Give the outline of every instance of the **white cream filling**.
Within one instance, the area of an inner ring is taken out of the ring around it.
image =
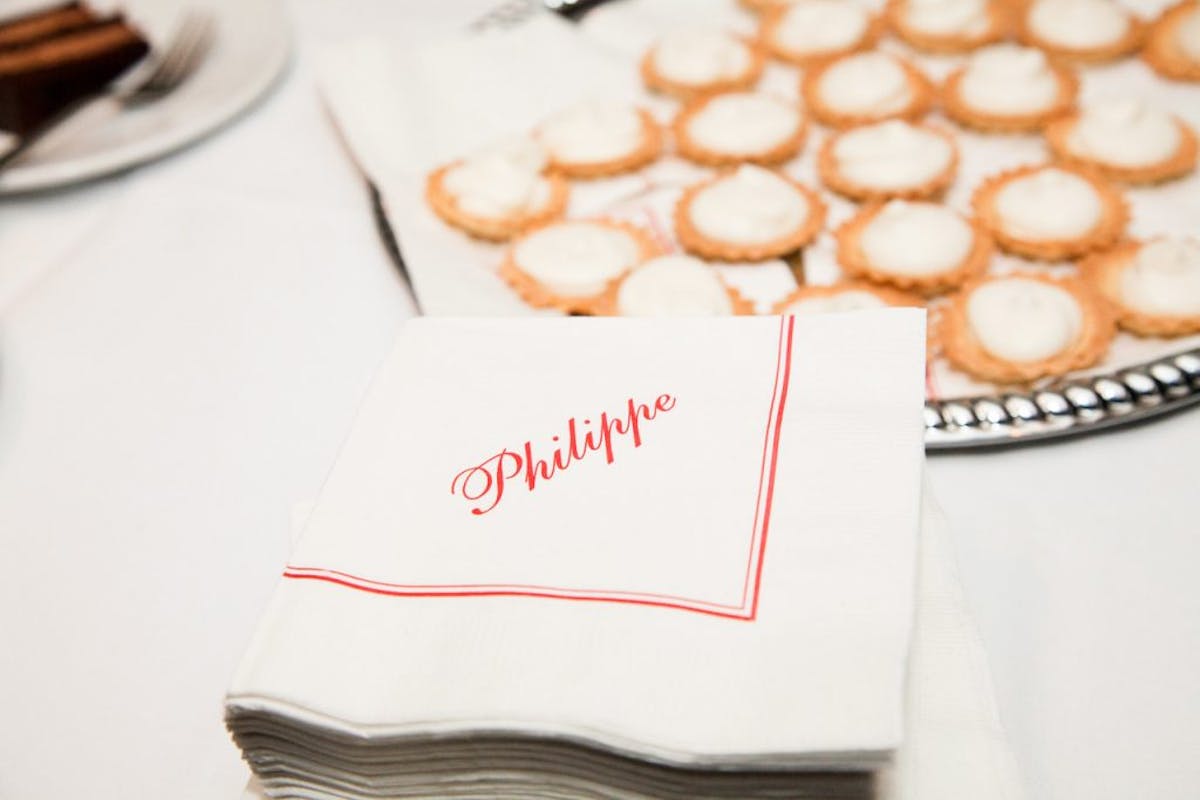
[[[974,243],[974,231],[962,217],[950,209],[937,204],[892,201],[873,217],[860,233],[859,244],[868,263],[874,268],[899,275],[919,277],[946,272],[959,266],[965,261]]]
[[[1027,22],[1034,33],[1043,40],[1064,47],[1085,49],[1105,46],[1120,40],[1127,33],[1130,23],[1127,13],[1116,3],[1111,0],[1036,0],[1028,11]]]
[[[1142,245],[1129,265],[1120,272],[1119,291],[1123,302],[1134,309],[1149,314],[1173,316],[1187,316],[1200,315],[1200,241],[1193,239],[1158,239]]]
[[[1068,291],[1039,281],[1016,277],[988,281],[973,291],[967,301],[967,321],[971,332],[984,349],[994,355],[1011,362],[1031,362],[1049,358],[1064,351],[1074,342],[1083,325],[1083,312],[1077,299]]]
[[[467,213],[484,218],[504,218],[535,212],[545,208],[551,197],[550,183],[540,174],[546,163],[546,153],[535,141],[524,137],[518,137],[498,144],[474,155],[448,169],[443,176],[442,185],[455,200],[459,208]]]
[[[724,32],[700,29],[689,29],[672,33],[663,38],[654,49],[653,64],[658,73],[670,80],[687,85],[703,85],[725,80],[735,79],[746,74],[752,64],[751,54],[745,43],[733,36]]]
[[[902,110],[912,101],[913,93],[907,74],[894,58],[879,52],[868,52],[845,57],[835,62],[823,73],[819,86],[820,99],[826,105],[841,112],[867,114],[887,114]]]
[[[644,134],[642,117],[634,106],[593,102],[583,104],[559,113],[542,124],[538,131],[538,138],[556,160],[575,163],[602,163],[622,158],[636,151],[642,145]]]
[[[542,228],[523,239],[516,245],[513,258],[519,268],[556,294],[567,297],[589,297],[602,293],[609,283],[636,264],[640,253],[638,242],[625,231],[605,225],[587,222],[564,222]]]
[[[739,245],[765,244],[790,235],[803,225],[810,212],[808,200],[796,187],[770,171],[750,165],[744,165],[731,175],[717,180],[697,193],[690,204],[689,215],[691,222],[702,235],[713,240]]]
[[[1004,231],[1013,236],[1028,241],[1042,241],[1080,238],[1091,232],[1100,221],[1103,209],[1102,201],[1096,190],[1086,179],[1053,167],[1045,168],[1008,182],[995,196],[995,208]]]
[[[991,25],[988,9],[988,0],[906,0],[904,15],[906,24],[916,30],[927,34],[947,36],[959,35],[966,36],[978,36],[988,31]]]
[[[781,313],[788,315],[801,315],[817,313],[844,312],[880,308],[889,305],[876,295],[867,291],[850,289],[833,294],[800,299],[788,305]]]
[[[1067,146],[1073,153],[1118,166],[1135,167],[1158,163],[1170,158],[1177,152],[1182,137],[1177,124],[1170,115],[1148,107],[1138,98],[1125,99],[1089,105],[1067,136]]]
[[[991,113],[1006,114],[1038,113],[1051,107],[1057,98],[1059,91],[1058,80],[1041,51],[1010,44],[999,44],[982,49],[972,56],[959,84],[960,97],[968,106]]]
[[[838,138],[832,150],[841,176],[858,185],[883,189],[901,189],[923,185],[947,169],[953,159],[953,149],[945,138],[930,131],[900,120],[892,120],[856,128]]]
[[[846,0],[798,0],[787,8],[774,32],[774,40],[785,49],[798,54],[829,52],[848,48],[859,42],[867,32],[870,22],[869,12],[857,3]]]
[[[671,255],[656,258],[646,262],[624,279],[618,291],[617,308],[619,314],[625,316],[716,316],[732,314],[733,308],[730,296],[713,269],[700,260],[689,256]]]
[[[687,134],[704,148],[722,153],[739,154],[753,154],[765,152],[781,144],[796,134],[802,123],[801,113],[796,106],[772,95],[749,92],[739,92],[719,95],[712,98],[688,121]]]
[[[1181,51],[1192,60],[1200,62],[1200,8],[1195,8],[1177,25],[1175,34],[1176,42]]]

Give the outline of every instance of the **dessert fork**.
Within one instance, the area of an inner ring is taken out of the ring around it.
[[[72,103],[38,127],[19,139],[0,155],[0,171],[17,160],[36,143],[98,101],[105,100],[116,105],[117,110],[140,107],[161,99],[174,91],[193,75],[210,50],[215,29],[212,17],[209,13],[192,11],[185,16],[167,46],[158,58],[150,58],[119,78],[100,94],[89,95]]]

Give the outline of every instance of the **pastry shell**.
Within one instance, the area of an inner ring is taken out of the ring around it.
[[[614,316],[622,316],[618,310],[619,300],[619,293],[621,285],[635,270],[631,270],[622,276],[610,286],[603,297],[597,304],[597,315]],[[754,303],[739,293],[737,289],[730,285],[718,275],[718,280],[724,288],[731,302],[731,315],[736,316],[754,315],[755,311]]]
[[[824,61],[872,48],[880,37],[883,27],[882,18],[877,15],[871,15],[866,29],[859,40],[847,46],[827,50],[802,52],[789,49],[777,39],[776,33],[791,4],[776,4],[763,13],[759,36],[763,47],[773,58],[802,67],[809,67]]]
[[[637,109],[642,122],[642,140],[638,147],[621,156],[607,161],[589,162],[572,161],[559,158],[550,151],[550,169],[571,178],[584,179],[607,177],[637,170],[657,159],[663,148],[663,134],[660,126],[649,112],[644,109]]]
[[[792,0],[738,0],[739,5],[748,10],[755,13],[763,13],[787,4]]]
[[[1111,249],[1091,255],[1080,264],[1081,275],[1105,297],[1113,307],[1119,327],[1140,336],[1171,337],[1200,333],[1200,315],[1170,315],[1152,314],[1135,309],[1123,303],[1119,286],[1120,275],[1143,245],[1140,241],[1123,241]]]
[[[736,37],[747,49],[751,61],[742,75],[701,84],[692,84],[673,80],[658,71],[654,58],[657,45],[652,45],[643,56],[640,63],[640,70],[643,82],[651,90],[686,100],[700,95],[749,89],[755,85],[761,76],[766,60],[764,51],[756,42],[740,37]]]
[[[817,235],[823,226],[826,213],[825,203],[816,192],[784,175],[778,175],[804,196],[807,202],[808,214],[802,225],[791,233],[768,242],[748,245],[727,242],[706,237],[692,222],[690,216],[690,207],[698,193],[733,173],[726,172],[685,189],[676,203],[674,211],[675,236],[685,251],[699,257],[717,261],[754,262],[776,258],[795,251],[807,244]]]
[[[428,176],[426,183],[426,198],[429,205],[445,222],[475,237],[491,241],[504,241],[527,230],[547,223],[561,217],[567,205],[568,191],[567,181],[561,175],[547,174],[541,176],[549,182],[550,196],[544,208],[533,212],[502,217],[485,217],[469,213],[460,207],[456,197],[445,187],[444,180],[446,173],[460,162],[455,162],[437,169]]]
[[[930,80],[915,66],[904,58],[892,56],[906,75],[912,95],[907,105],[899,110],[885,113],[866,113],[844,112],[825,104],[819,89],[821,80],[828,69],[837,64],[840,58],[825,61],[805,71],[801,81],[801,92],[805,106],[817,121],[828,126],[840,129],[897,118],[915,120],[924,116],[931,108],[935,92]]]
[[[1191,172],[1196,167],[1198,146],[1196,133],[1177,116],[1173,118],[1180,133],[1179,146],[1173,155],[1156,163],[1139,166],[1127,166],[1108,163],[1101,160],[1072,152],[1068,143],[1070,132],[1081,116],[1076,113],[1056,120],[1047,126],[1045,132],[1046,139],[1055,156],[1064,163],[1091,170],[1110,180],[1134,184],[1149,184],[1158,183],[1181,177]]]
[[[1057,96],[1051,106],[1041,111],[1008,114],[976,108],[967,103],[960,90],[960,85],[967,68],[960,67],[948,75],[940,89],[940,103],[947,116],[963,126],[990,133],[1020,133],[1040,130],[1053,120],[1068,112],[1073,108],[1079,89],[1079,79],[1069,67],[1051,62],[1048,66],[1055,76],[1058,86]]]
[[[845,280],[829,285],[809,285],[801,286],[776,303],[772,310],[772,314],[785,314],[788,307],[798,301],[833,296],[848,291],[862,291],[875,295],[889,306],[906,307],[922,307],[924,304],[921,298],[890,288],[854,280]]]
[[[934,54],[956,54],[968,52],[979,47],[1002,40],[1008,32],[1011,25],[1011,15],[1003,0],[990,0],[986,6],[989,22],[988,28],[977,34],[952,33],[948,34],[932,33],[910,26],[905,17],[908,0],[888,0],[884,10],[884,17],[889,27],[899,38],[918,50]]]
[[[1026,383],[1043,377],[1056,376],[1095,365],[1105,354],[1115,334],[1114,315],[1106,302],[1080,279],[1072,277],[1058,278],[1043,274],[1027,272],[977,278],[969,283],[943,306],[937,319],[937,333],[942,353],[952,365],[979,379],[997,383]],[[1069,292],[1078,301],[1082,314],[1081,328],[1074,341],[1062,351],[1050,357],[1030,362],[1013,362],[990,353],[978,342],[970,328],[967,313],[967,306],[971,293],[986,282],[1014,277],[1043,282]]]
[[[1036,260],[1055,261],[1073,258],[1111,246],[1122,234],[1128,221],[1128,209],[1123,197],[1115,188],[1092,172],[1068,166],[1053,167],[1070,173],[1088,182],[1099,195],[1101,206],[1101,215],[1095,226],[1085,235],[1070,239],[1044,240],[1028,240],[1006,232],[994,204],[997,194],[1010,182],[1048,168],[1048,165],[1035,165],[1010,170],[988,177],[977,187],[972,197],[972,204],[977,220],[992,236],[1001,249],[1013,254]]]
[[[1018,40],[1026,45],[1043,50],[1049,58],[1083,64],[1096,64],[1112,61],[1132,53],[1139,48],[1145,36],[1147,27],[1146,23],[1122,7],[1128,20],[1126,32],[1116,41],[1097,47],[1077,48],[1055,43],[1040,36],[1028,24],[1028,13],[1033,3],[1028,2],[1017,16],[1015,27]]]
[[[775,165],[785,162],[799,153],[806,137],[808,124],[804,113],[797,107],[799,123],[796,129],[790,136],[768,149],[760,152],[729,153],[708,148],[693,138],[688,129],[690,123],[706,106],[721,95],[713,94],[698,98],[681,109],[672,123],[672,132],[679,155],[693,162],[708,166],[730,166],[747,162],[762,165]]]
[[[1143,60],[1160,75],[1172,79],[1186,81],[1200,81],[1200,59],[1191,58],[1178,44],[1178,27],[1191,13],[1200,13],[1200,3],[1195,0],[1184,0],[1163,11],[1160,17],[1150,25],[1142,53]]]
[[[887,204],[880,202],[863,207],[835,231],[839,267],[851,278],[864,279],[873,283],[886,284],[905,291],[925,296],[936,294],[959,287],[968,280],[984,273],[988,266],[993,250],[992,237],[974,220],[967,219],[973,235],[971,248],[961,263],[948,270],[926,275],[902,275],[872,266],[860,243],[861,235]]]
[[[923,199],[937,196],[946,190],[953,182],[957,169],[959,154],[953,135],[947,130],[925,123],[913,123],[915,127],[942,137],[950,146],[952,154],[950,162],[945,169],[921,184],[899,189],[884,189],[856,183],[841,175],[834,149],[837,143],[848,131],[843,131],[826,138],[817,156],[817,172],[823,184],[839,194],[859,202],[892,199]]]
[[[604,308],[615,299],[615,288],[627,273],[628,269],[610,280],[604,289],[595,295],[583,296],[568,296],[558,294],[521,268],[515,257],[518,240],[509,247],[498,270],[499,276],[514,289],[521,298],[530,305],[539,308],[553,308],[566,313],[592,315],[603,313]],[[638,226],[624,221],[605,218],[576,220],[601,225],[625,232],[637,242],[639,255],[633,266],[663,253],[662,248],[649,232]],[[524,235],[535,233],[537,229],[527,231]]]

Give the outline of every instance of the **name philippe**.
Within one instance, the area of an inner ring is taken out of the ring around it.
[[[671,411],[676,406],[676,397],[661,393],[652,404],[639,403],[630,397],[621,414],[614,416],[602,411],[596,427],[588,417],[579,422],[574,416],[568,420],[565,436],[553,435],[550,440],[557,445],[547,458],[538,457],[530,440],[517,450],[504,449],[474,466],[466,468],[455,475],[450,486],[450,492],[476,504],[470,511],[475,515],[483,515],[497,507],[507,490],[517,481],[529,491],[593,453],[603,452],[607,464],[613,464],[615,457],[614,445],[621,437],[631,441],[634,448],[642,446],[642,424],[654,420],[659,414]]]

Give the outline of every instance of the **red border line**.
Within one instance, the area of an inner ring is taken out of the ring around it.
[[[745,609],[749,594],[756,547],[759,542],[759,520],[763,502],[763,487],[768,461],[768,453],[771,442],[772,419],[774,418],[780,383],[780,362],[786,358],[786,371],[790,372],[790,345],[787,349],[785,358],[785,331],[784,318],[781,319],[777,348],[777,361],[776,374],[767,415],[767,423],[764,430],[762,457],[760,463],[759,484],[752,526],[752,536],[746,564],[742,595],[741,608]]]
[[[781,317],[776,370],[764,439],[764,446],[751,540],[741,605],[736,606],[655,593],[534,586],[490,584],[432,585],[387,583],[328,569],[287,565],[282,577],[297,580],[316,580],[374,594],[420,598],[497,596],[546,598],[579,601],[608,602],[670,608],[743,621],[753,621],[757,615],[775,481],[782,425],[790,379],[794,324],[794,317]]]
[[[641,598],[651,598],[656,600],[699,605],[709,608],[739,611],[744,609],[745,603],[736,606],[659,593],[612,590],[569,588],[541,585],[534,586],[517,584],[400,584],[378,581],[334,570],[288,566],[286,575],[293,578],[320,579],[361,588],[378,593],[402,596],[430,597],[480,595],[509,595],[532,591],[538,596],[563,597],[567,599],[594,599],[620,601]]]
[[[543,598],[589,602],[604,602],[667,608],[682,610],[736,620],[747,620],[752,619],[739,610],[735,612],[718,610],[714,607],[695,605],[696,601],[679,602],[649,599],[654,595],[645,595],[625,597],[595,594],[579,595],[540,590],[536,587],[508,590],[416,592],[397,591],[377,588],[320,574],[300,574],[285,571],[284,577],[299,580],[316,580],[346,587],[365,592],[395,597],[433,598],[438,597],[510,597]]]
[[[768,475],[767,492],[759,548],[758,560],[755,572],[755,589],[751,605],[749,619],[754,620],[757,615],[770,519],[770,515],[774,493],[775,479],[781,431],[790,377],[791,356],[794,326],[794,318],[789,316],[787,320],[786,367],[783,372],[783,376],[771,455],[771,462]]]

